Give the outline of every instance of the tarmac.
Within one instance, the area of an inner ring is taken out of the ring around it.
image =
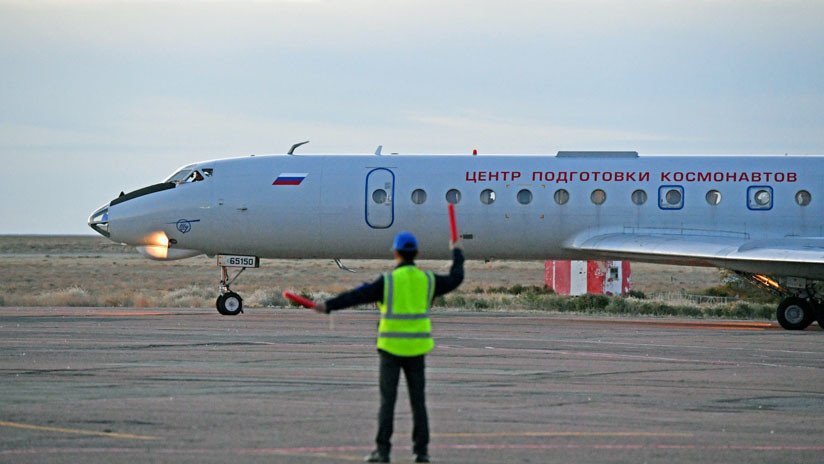
[[[239,317],[224,317],[209,309],[33,308],[0,308],[0,462],[31,463],[54,462],[266,462],[311,463],[357,462],[373,448],[377,407],[377,358],[374,347],[377,313],[364,310],[345,311],[329,317],[298,309],[250,309]],[[437,311],[433,316],[438,347],[426,358],[433,463],[684,463],[688,462],[809,463],[824,461],[824,332],[815,324],[803,332],[787,332],[770,323],[665,319],[610,319],[542,313]],[[396,416],[392,462],[411,462],[411,419],[405,390],[402,386]]]

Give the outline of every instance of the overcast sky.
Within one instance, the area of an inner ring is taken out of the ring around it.
[[[302,152],[371,152],[381,143],[386,151],[409,153],[467,153],[476,147],[483,153],[553,153],[559,150],[636,150],[643,153],[824,154],[824,1],[763,0],[519,1],[336,0],[246,1],[0,1],[0,233],[92,233],[85,223],[90,212],[119,193],[157,182],[185,163],[220,157],[284,152],[294,141],[311,140]]]

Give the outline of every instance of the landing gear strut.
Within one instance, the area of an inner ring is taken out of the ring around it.
[[[221,266],[221,271],[222,277],[219,288],[221,294],[217,297],[216,304],[217,311],[222,315],[234,316],[243,312],[242,306],[242,298],[236,293],[231,291],[230,286],[240,275],[245,269],[245,267],[241,268],[230,281],[227,266]]]
[[[251,256],[218,255],[218,265],[221,269],[221,279],[219,287],[220,294],[217,298],[216,303],[216,309],[222,315],[234,316],[243,312],[243,301],[239,294],[232,291],[230,287],[234,282],[247,267],[259,268],[259,258]],[[241,268],[230,280],[228,268],[230,267]]]

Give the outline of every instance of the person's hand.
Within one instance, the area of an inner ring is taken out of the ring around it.
[[[461,249],[462,249],[462,244],[460,239],[457,240],[453,242],[451,240],[449,246],[450,250]]]
[[[322,314],[327,314],[326,305],[326,303],[322,301],[318,301],[320,302],[316,302],[315,307],[313,308],[315,312]]]

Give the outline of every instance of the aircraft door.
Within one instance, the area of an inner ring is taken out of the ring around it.
[[[395,194],[394,190],[395,178],[394,174],[391,170],[384,168],[377,168],[372,170],[367,174],[365,194],[365,219],[367,224],[371,227],[377,229],[389,228],[394,223],[394,198]]]

